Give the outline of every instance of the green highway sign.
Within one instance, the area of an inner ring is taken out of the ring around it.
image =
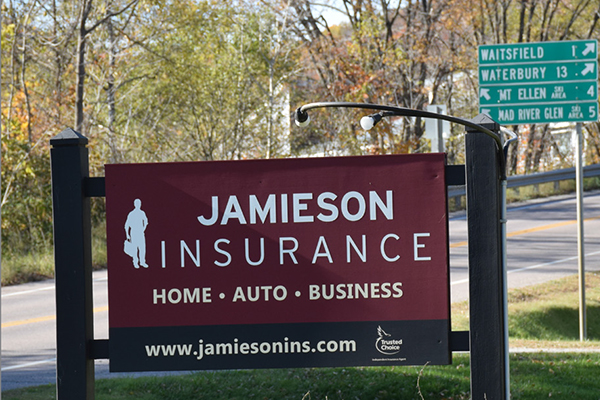
[[[503,65],[487,66],[479,66],[479,79],[480,85],[499,84],[526,83],[542,82],[567,81],[598,80],[597,61],[591,61],[573,61],[557,63],[548,63],[515,65],[501,66]]]
[[[515,64],[548,62],[557,61],[565,61],[588,60],[596,61],[598,57],[598,49],[596,40],[580,40],[576,41],[544,42],[491,45],[483,45],[478,47],[479,65],[490,65],[514,63]]]
[[[523,43],[515,44],[483,45],[478,48],[479,64],[478,74],[479,80],[479,96],[480,112],[487,114],[499,123],[504,125],[561,122],[585,122],[598,120],[598,40],[580,40],[578,41]]]
[[[582,101],[590,101],[598,98],[598,86],[597,81],[584,81],[582,82],[542,83],[522,85],[509,85],[487,86],[480,87],[479,92],[479,103],[481,106],[488,105],[506,105],[552,103]]]
[[[555,104],[541,105],[481,106],[480,112],[488,115],[497,122],[502,125],[512,125],[542,123],[571,122],[593,122],[598,120],[598,101],[590,102],[576,102]]]

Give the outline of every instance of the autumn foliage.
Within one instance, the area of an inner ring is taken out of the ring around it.
[[[600,4],[589,0],[483,0],[475,2],[464,0],[331,0],[329,10],[337,9],[335,25],[322,16],[323,2],[304,0],[221,1],[213,0],[88,0],[66,1],[9,0],[2,3],[2,109],[2,243],[5,253],[35,251],[52,245],[49,139],[67,127],[76,128],[90,140],[91,175],[102,176],[104,163],[260,158],[299,156],[429,152],[429,142],[424,139],[424,121],[418,118],[389,118],[367,133],[358,124],[363,113],[350,110],[329,110],[313,113],[310,127],[296,130],[289,117],[295,107],[313,101],[346,101],[388,104],[422,110],[431,104],[445,105],[449,114],[469,119],[477,115],[477,46],[483,44],[599,38]],[[513,126],[520,135],[520,143],[510,149],[510,173],[523,173],[560,167],[571,163],[569,147],[555,126]],[[585,124],[588,163],[597,162],[600,155],[600,125]],[[463,162],[462,127],[454,127],[446,144],[450,162]],[[96,207],[97,217],[101,219],[102,205]]]

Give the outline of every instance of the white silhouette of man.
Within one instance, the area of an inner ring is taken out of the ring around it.
[[[149,268],[145,259],[146,255],[146,250],[145,231],[148,225],[148,221],[145,212],[141,210],[141,199],[134,199],[134,209],[128,215],[125,225],[125,230],[127,239],[132,245],[131,251],[126,251],[126,253],[132,257],[134,267],[138,269],[140,265],[145,268]]]

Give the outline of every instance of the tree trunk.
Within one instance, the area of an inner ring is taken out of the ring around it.
[[[85,26],[92,7],[92,0],[82,0],[80,16],[78,24],[77,63],[77,76],[76,99],[75,130],[85,136],[83,131],[84,113],[84,88],[86,71],[85,66],[86,38],[89,32]]]

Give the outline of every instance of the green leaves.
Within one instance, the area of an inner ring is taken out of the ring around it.
[[[258,10],[236,7],[226,2],[204,1],[181,1],[153,11],[155,20],[159,20],[168,28],[160,35],[147,41],[136,74],[146,74],[142,95],[131,99],[130,105],[137,109],[128,123],[136,123],[136,130],[146,130],[151,127],[144,140],[152,154],[146,153],[144,157],[174,160],[224,159],[265,156],[265,149],[260,146],[264,140],[265,127],[261,116],[264,103],[270,102],[269,79],[273,83],[289,73],[291,65],[269,58],[270,42],[277,33],[273,28],[274,20],[265,8]],[[158,147],[166,149],[167,154],[157,155],[155,151]],[[150,33],[154,27],[143,27]],[[281,95],[270,93],[279,99]]]

